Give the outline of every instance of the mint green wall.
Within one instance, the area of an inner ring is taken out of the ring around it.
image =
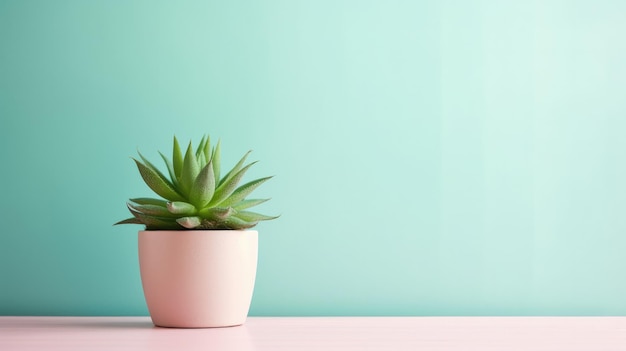
[[[233,164],[249,147],[260,162],[248,176],[277,175],[257,192],[273,198],[264,212],[283,214],[279,220],[261,224],[260,261],[251,315],[626,315],[626,137],[626,2],[620,1],[287,1],[0,1],[0,150],[2,194],[0,205],[0,315],[147,315],[136,262],[136,226],[112,227],[112,223],[126,217],[125,199],[149,194],[130,159],[138,148],[156,162],[158,150],[169,151],[172,134],[197,141],[204,132],[222,138],[225,167]]]

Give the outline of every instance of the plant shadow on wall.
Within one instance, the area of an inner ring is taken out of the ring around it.
[[[258,232],[250,229],[261,221],[276,219],[278,216],[269,216],[247,210],[270,199],[247,199],[253,191],[272,177],[265,177],[240,185],[242,179],[254,162],[245,165],[249,150],[233,168],[221,178],[221,141],[211,148],[210,136],[204,136],[195,151],[191,140],[183,157],[178,140],[174,136],[172,160],[160,153],[167,167],[169,178],[139,153],[141,160],[134,159],[140,173],[145,182],[161,199],[151,198],[135,198],[126,203],[133,217],[121,221],[115,224],[144,224],[146,230],[139,232],[139,254],[141,278],[148,309],[155,325],[167,327],[218,327],[242,325],[247,317],[254,287],[258,250]]]

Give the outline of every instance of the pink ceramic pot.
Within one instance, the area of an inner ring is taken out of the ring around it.
[[[245,322],[250,306],[255,281],[258,251],[258,232],[252,230],[192,231],[139,231],[139,256],[141,277],[145,297],[152,320],[156,326],[189,328],[222,327],[240,325]]]

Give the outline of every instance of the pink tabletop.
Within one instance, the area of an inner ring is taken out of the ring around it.
[[[233,350],[241,351],[254,350],[462,350],[527,350],[610,351],[626,350],[626,317],[296,317],[250,317],[243,326],[217,329],[171,329],[154,327],[148,317],[0,317],[0,351],[47,350]]]

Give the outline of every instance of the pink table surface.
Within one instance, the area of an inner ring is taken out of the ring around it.
[[[148,317],[0,317],[0,351],[45,350],[233,350],[241,351],[252,350],[495,350],[552,350],[617,351],[626,350],[626,317],[295,317],[250,317],[243,326],[217,329],[171,329],[154,327]]]

